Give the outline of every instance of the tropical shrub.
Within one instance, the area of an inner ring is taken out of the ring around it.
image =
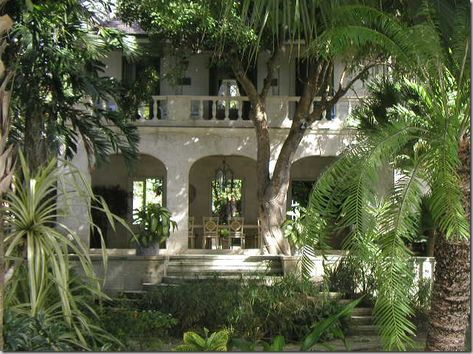
[[[40,311],[36,316],[32,317],[27,314],[18,314],[6,309],[4,319],[4,328],[5,350],[8,351],[68,351],[77,351],[83,348],[74,344],[74,339],[66,323],[58,320],[47,315],[44,311]]]
[[[178,346],[173,349],[175,351],[190,351],[194,352],[203,351],[227,351],[227,344],[229,340],[229,334],[227,330],[223,330],[212,333],[209,337],[209,330],[204,327],[204,332],[205,338],[194,332],[188,332],[184,333],[183,338],[184,344]]]
[[[287,212],[288,219],[283,223],[282,228],[284,235],[288,240],[291,246],[291,249],[294,254],[298,250],[303,249],[301,248],[305,245],[304,240],[305,229],[304,231],[305,222],[304,221],[306,213],[306,208],[299,205],[295,205],[291,210]]]
[[[5,288],[5,306],[14,314],[23,318],[31,318],[34,325],[31,330],[35,337],[43,333],[37,323],[47,323],[62,324],[55,327],[53,334],[62,331],[64,326],[68,329],[67,341],[73,348],[92,349],[115,340],[96,325],[96,313],[90,305],[95,301],[108,298],[101,290],[101,284],[94,272],[90,256],[79,235],[65,225],[62,221],[73,214],[72,206],[79,202],[96,201],[96,207],[105,212],[113,228],[115,219],[126,226],[125,222],[109,212],[102,200],[94,196],[90,187],[75,168],[65,161],[60,168],[57,160],[50,161],[44,168],[33,174],[20,153],[20,164],[21,170],[14,180],[14,188],[8,192],[4,201],[9,207],[4,209],[5,226],[5,253],[7,273]],[[80,278],[72,271],[73,267],[82,273]],[[36,338],[34,343],[23,344],[29,346],[42,341]],[[86,208],[90,221],[90,210]],[[45,313],[44,317],[38,316],[41,312]],[[100,236],[102,231],[97,230]],[[104,259],[106,267],[106,254]]]
[[[345,257],[333,267],[328,266],[324,267],[324,279],[325,285],[330,291],[339,292],[346,298],[352,299],[364,296],[364,301],[374,303],[376,287],[373,267],[362,260],[354,257]]]
[[[159,349],[162,340],[168,338],[170,329],[177,325],[178,321],[168,314],[165,314],[157,310],[142,310],[132,308],[126,304],[125,300],[116,300],[112,306],[104,306],[100,312],[100,317],[102,328],[117,338],[123,345],[123,347],[118,346],[112,349],[119,349],[124,348],[128,351],[136,350],[138,351]]]
[[[159,309],[164,312],[171,314],[174,318],[178,320],[178,324],[170,331],[174,336],[179,337],[185,332],[190,330],[197,331],[203,327],[207,328],[211,331],[216,331],[229,325],[228,317],[239,304],[242,285],[237,282],[218,279],[209,279],[204,281],[184,283],[174,287],[159,287],[148,293],[134,306],[140,310]]]
[[[263,285],[258,279],[233,281],[220,279],[210,279],[187,283],[174,287],[161,287],[147,294],[140,300],[131,306],[143,310],[158,308],[162,311],[170,314],[180,322],[170,330],[172,334],[178,336],[182,333],[190,330],[197,331],[204,326],[211,331],[217,331],[223,328],[230,328],[233,336],[253,340],[268,339],[283,334],[288,341],[299,341],[311,331],[311,324],[326,318],[340,309],[338,304],[328,301],[320,294],[319,287],[309,281],[294,277],[286,277],[269,286]],[[324,340],[330,338],[330,334],[325,334]]]
[[[350,315],[353,310],[360,302],[363,298],[359,298],[342,307],[339,311],[318,322],[314,323],[311,327],[311,332],[301,340],[301,344],[300,351],[306,351],[311,350],[314,346],[322,341],[329,334],[336,338],[343,339],[346,348],[349,349],[343,329],[342,320]],[[284,351],[286,343],[284,336],[278,334],[270,343],[263,341],[252,342],[241,338],[232,338],[229,344],[231,348],[234,347],[241,349],[243,351],[255,351],[257,343],[262,344],[263,350],[267,352]],[[331,346],[325,343],[321,343],[322,346],[330,350],[334,350]]]

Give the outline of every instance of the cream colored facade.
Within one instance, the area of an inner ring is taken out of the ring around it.
[[[255,224],[257,216],[256,189],[256,138],[252,122],[244,119],[243,104],[245,97],[229,97],[209,96],[209,57],[205,55],[188,56],[189,66],[184,74],[192,84],[184,86],[173,86],[163,78],[160,83],[160,94],[151,97],[155,114],[149,118],[136,121],[141,139],[139,146],[141,157],[136,170],[130,175],[120,156],[112,156],[110,164],[92,172],[88,170],[84,149],[80,150],[74,161],[95,186],[109,186],[118,185],[130,193],[133,177],[161,177],[165,182],[164,204],[172,213],[179,226],[167,242],[167,248],[160,250],[162,254],[188,253],[187,223],[189,216],[194,216],[199,225],[203,216],[210,216],[210,182],[224,157],[237,178],[244,180],[242,210],[247,223]],[[331,120],[316,121],[312,127],[308,127],[306,135],[300,145],[293,161],[292,179],[315,181],[319,175],[353,139],[353,131],[349,126],[346,118],[358,102],[357,96],[363,96],[363,86],[360,81],[354,86],[356,90],[349,93],[336,107]],[[271,171],[274,167],[280,149],[289,130],[292,112],[298,99],[295,95],[296,91],[295,65],[287,53],[281,60],[277,76],[277,86],[270,90],[272,94],[267,101],[271,132]],[[234,102],[239,109],[233,118],[214,119],[211,113],[216,101]],[[116,51],[107,61],[107,75],[122,79],[122,54]],[[109,242],[109,248],[131,248],[124,230],[119,230]],[[161,77],[165,76],[175,58],[165,57],[160,59]],[[266,71],[264,60],[258,60],[257,80],[260,87]],[[81,229],[80,234],[85,242],[89,242],[89,230]],[[79,230],[81,214],[72,222]],[[341,71],[339,64],[335,71],[335,83]],[[193,195],[189,201],[190,187]]]

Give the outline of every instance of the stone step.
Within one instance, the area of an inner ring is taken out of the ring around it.
[[[352,315],[351,318],[351,326],[355,327],[359,325],[372,325],[373,323],[373,317],[371,316],[362,316]]]
[[[372,314],[373,309],[370,307],[355,307],[352,312],[352,316],[371,316]]]
[[[203,265],[191,265],[181,266],[169,265],[167,268],[167,274],[174,273],[181,273],[185,274],[191,272],[230,272],[255,272],[260,273],[273,272],[271,273],[277,272],[282,274],[282,268],[280,267],[253,266],[250,266],[238,264],[239,265],[227,266],[215,265],[211,266]]]
[[[197,282],[212,279],[222,280],[227,281],[236,281],[255,280],[260,282],[263,284],[270,285],[276,281],[282,278],[282,276],[269,276],[257,277],[259,276],[251,277],[253,276],[239,274],[235,275],[225,274],[224,276],[212,275],[200,275],[188,276],[190,275],[182,276],[166,276],[162,278],[162,284],[181,284],[187,282]]]
[[[234,261],[241,260],[245,260],[249,262],[258,262],[268,260],[281,262],[281,256],[267,255],[238,255],[218,254],[214,254],[210,255],[206,254],[187,254],[185,255],[174,255],[169,257],[169,261],[182,260],[236,260]]]
[[[188,260],[186,261],[172,261],[168,262],[168,266],[176,266],[174,267],[182,266],[182,267],[198,265],[201,266],[218,266],[227,267],[236,266],[259,267],[282,267],[282,264],[279,262],[270,262],[266,261],[262,262],[254,262],[232,261],[200,261]]]
[[[373,325],[355,325],[357,326],[352,326],[348,329],[348,333],[351,335],[364,335],[373,334],[373,335],[377,334],[377,326]]]
[[[203,271],[197,272],[175,273],[167,273],[166,276],[175,277],[195,279],[196,278],[208,279],[217,278],[225,278],[232,277],[239,278],[243,277],[248,278],[259,278],[267,276],[282,276],[282,272],[267,272],[263,273],[253,272],[231,271],[222,272],[210,271],[207,272]]]
[[[198,257],[188,257],[184,258],[170,258],[167,263],[223,263],[221,264],[229,263],[227,264],[237,263],[260,264],[258,263],[269,264],[282,264],[281,260],[277,258],[275,259],[251,259],[250,257],[238,258],[233,257],[231,258],[214,258],[204,257],[206,258]]]
[[[175,287],[179,285],[180,284],[166,283],[142,283],[142,287],[144,292],[147,292],[152,290],[158,287]]]
[[[129,290],[121,292],[121,296],[122,295],[127,298],[136,298],[141,296],[147,293],[146,292],[145,290]]]

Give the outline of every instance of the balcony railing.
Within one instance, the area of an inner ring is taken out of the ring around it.
[[[179,95],[177,96],[152,96],[152,103],[148,106],[144,105],[138,114],[141,118],[137,121],[144,124],[169,125],[190,125],[251,126],[249,118],[250,106],[249,98],[245,96],[189,96]],[[268,96],[266,103],[266,108],[270,127],[287,128],[291,126],[291,121],[300,97],[294,96]],[[359,101],[359,97],[343,97],[334,108],[319,121],[314,123],[319,127],[340,127],[352,111]],[[316,98],[311,106],[311,112],[316,106],[320,99]]]

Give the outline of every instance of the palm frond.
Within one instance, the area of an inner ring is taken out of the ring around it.
[[[386,56],[393,56],[400,61],[409,62],[413,58],[414,48],[410,44],[411,31],[392,16],[373,7],[360,5],[343,6],[335,7],[332,14],[332,22],[331,26],[315,40],[311,42],[309,47],[308,52],[317,55],[321,55],[331,58],[344,58],[347,52],[352,56],[354,51],[371,51],[375,48],[378,48],[378,53],[382,53]]]

